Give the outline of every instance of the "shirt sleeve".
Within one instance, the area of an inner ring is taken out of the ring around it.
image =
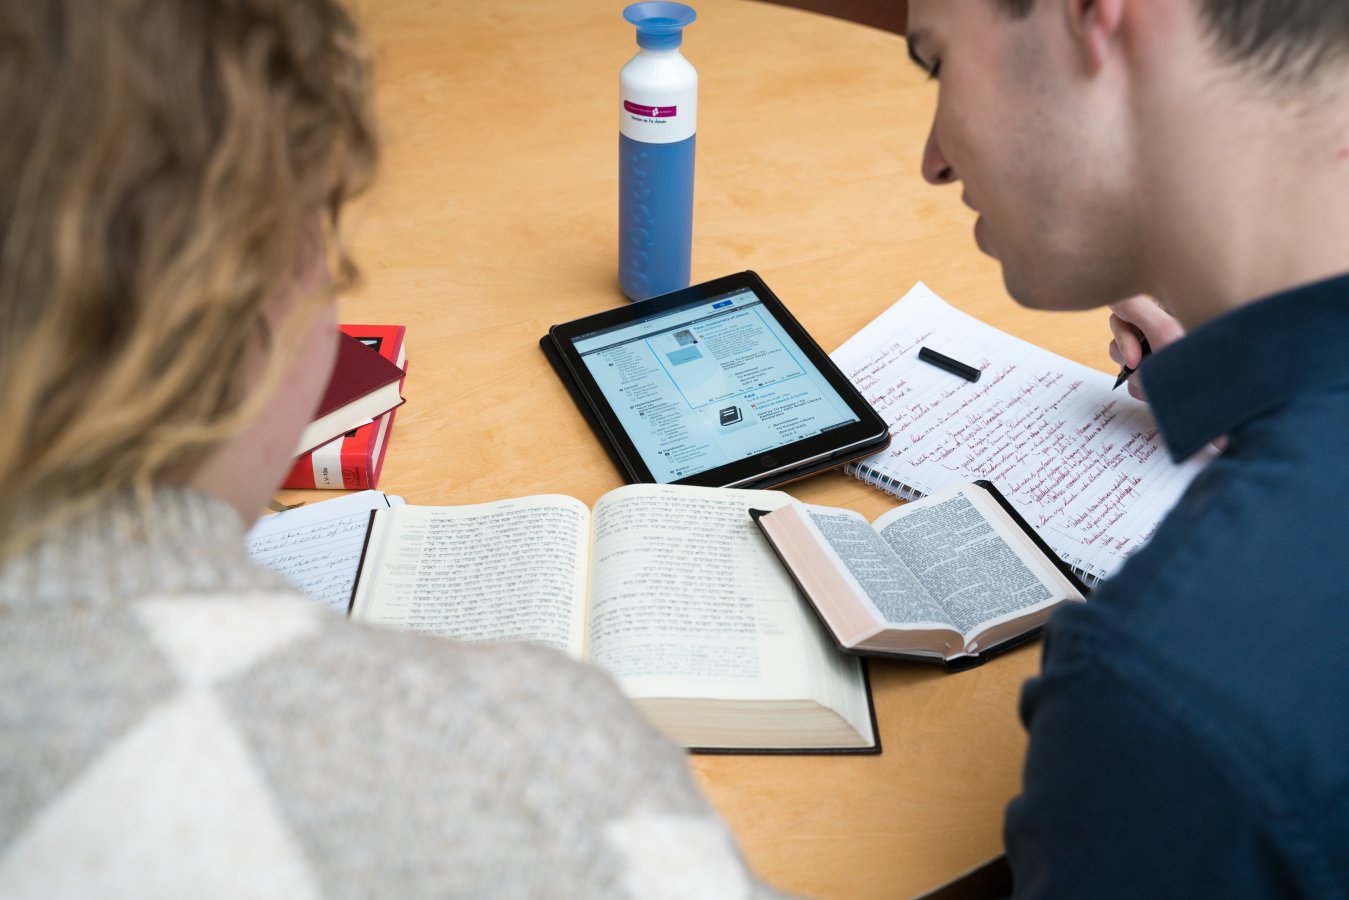
[[[1168,697],[1156,697],[1143,680],[1120,676],[1137,662],[1126,651],[1072,632],[1052,634],[1046,644],[1043,674],[1026,685],[1020,711],[1030,737],[1022,794],[1010,804],[1005,825],[1005,841],[1017,896],[1137,897],[1142,896],[1290,896],[1299,893],[1287,860],[1252,797],[1268,785],[1237,784],[1214,750],[1214,735],[1203,718],[1187,718],[1185,685],[1176,684]]]

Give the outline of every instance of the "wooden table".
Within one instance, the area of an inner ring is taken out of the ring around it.
[[[348,215],[353,248],[366,276],[361,289],[341,302],[343,321],[407,324],[410,370],[379,487],[419,504],[464,504],[542,492],[564,492],[590,504],[621,480],[536,346],[548,326],[624,302],[617,286],[617,75],[636,47],[620,3],[585,0],[363,0],[362,18],[374,47],[385,154],[378,184]],[[824,347],[834,348],[922,279],[948,301],[992,324],[1085,363],[1110,371],[1104,313],[1051,315],[1019,309],[1005,294],[996,264],[978,255],[958,188],[932,189],[919,176],[919,161],[937,92],[907,60],[903,39],[871,28],[750,0],[700,0],[682,50],[701,75],[692,278],[697,282],[750,267],[759,272]],[[1002,810],[1018,789],[1025,739],[1015,714],[1020,683],[1037,668],[1039,648],[1031,645],[957,677],[894,662],[872,665],[873,682],[884,751],[879,757],[692,757],[696,773],[761,877],[788,891],[831,897],[904,897],[932,887],[1000,853]],[[894,500],[838,472],[790,486],[803,499],[880,515]],[[290,500],[325,496],[289,491]]]

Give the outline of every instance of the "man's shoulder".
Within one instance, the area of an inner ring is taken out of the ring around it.
[[[1221,771],[1233,791],[1267,807],[1292,803],[1314,819],[1323,796],[1349,789],[1333,764],[1349,741],[1349,711],[1342,699],[1349,691],[1341,636],[1349,632],[1349,608],[1337,570],[1349,506],[1349,475],[1310,470],[1307,456],[1292,450],[1281,453],[1258,434],[1249,435],[1203,471],[1151,540],[1085,603],[1062,611],[1047,627],[1043,675],[1028,689],[1025,710],[1033,721],[1038,702],[1057,692],[1085,718],[1128,717],[1126,732],[1164,734]],[[1083,686],[1085,673],[1090,673],[1091,690]]]
[[[1214,635],[1238,638],[1254,624],[1300,630],[1315,622],[1349,624],[1349,605],[1341,602],[1343,591],[1335,562],[1343,551],[1343,535],[1349,524],[1349,473],[1337,459],[1341,452],[1309,423],[1325,418],[1301,406],[1278,411],[1244,430],[1226,451],[1204,467],[1146,544],[1098,589],[1084,616],[1089,620],[1099,616],[1116,626],[1141,634],[1149,644],[1172,639],[1188,644],[1218,644]],[[1255,649],[1253,643],[1237,639],[1234,646],[1246,653]],[[1268,646],[1270,641],[1261,636],[1258,644]],[[1342,427],[1349,441],[1348,419]]]

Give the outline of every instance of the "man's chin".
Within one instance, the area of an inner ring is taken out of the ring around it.
[[[1037,289],[1024,277],[1025,273],[1017,270],[1006,263],[1000,261],[1004,286],[1009,296],[1020,306],[1031,309],[1049,311],[1063,308],[1055,303],[1055,298],[1041,286]]]
[[[1104,296],[1116,299],[1114,291],[1103,291],[1100,285],[1062,281],[1032,282],[1021,276],[1025,275],[1004,263],[1001,267],[1004,285],[1007,292],[1018,305],[1030,309],[1052,312],[1080,312],[1105,306],[1114,300],[1090,299]]]
[[[1077,285],[1054,278],[1036,278],[1033,273],[1037,267],[1042,268],[1045,260],[1032,257],[1030,266],[1017,265],[1018,260],[1025,262],[1027,257],[1013,253],[1001,257],[990,239],[984,220],[980,216],[974,227],[975,241],[980,251],[999,263],[1005,287],[1008,293],[1019,305],[1031,309],[1046,311],[1079,311],[1103,306],[1105,302],[1087,302],[1082,299],[1097,294],[1087,285]]]
[[[1004,286],[1009,296],[1020,306],[1031,309],[1042,310],[1047,308],[1041,303],[1036,302],[1036,295],[1020,289],[1013,279],[1008,277],[1008,273],[1004,267],[1003,274]]]

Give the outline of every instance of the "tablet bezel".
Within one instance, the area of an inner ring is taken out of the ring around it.
[[[576,400],[587,405],[591,421],[607,444],[629,483],[658,483],[574,346],[573,339],[663,314],[680,306],[692,305],[747,289],[752,291],[810,362],[847,405],[858,421],[790,444],[667,483],[719,487],[769,487],[832,468],[872,454],[889,445],[889,427],[756,273],[749,270],[553,326],[547,335],[564,368]]]

